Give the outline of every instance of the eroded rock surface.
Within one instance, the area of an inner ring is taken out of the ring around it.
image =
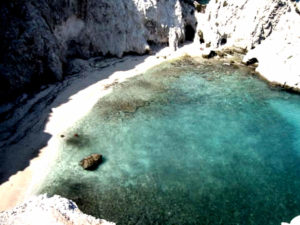
[[[52,197],[48,197],[45,195],[40,195],[31,199],[20,205],[10,210],[6,211],[0,213],[0,225],[38,225],[42,224],[47,225],[83,225],[113,225],[116,223],[113,223],[87,215],[81,212],[77,206],[73,201],[63,198],[57,195]]]
[[[300,223],[300,216],[295,217],[290,223],[286,223],[284,222],[280,224],[282,225],[299,225]]]
[[[300,31],[299,27],[300,21],[300,15],[296,12],[300,5],[299,1],[292,1],[272,0],[268,1],[252,0],[239,1],[231,0],[220,0],[216,1],[210,1],[206,8],[205,13],[198,13],[198,25],[197,29],[201,36],[197,39],[202,39],[201,43],[204,49],[207,45],[213,49],[234,46],[247,49],[247,53],[244,59],[244,63],[255,57],[259,62],[256,70],[269,81],[276,83],[293,87],[299,90],[300,86],[300,53]]]
[[[100,55],[114,55],[119,57],[128,51],[142,54],[150,50],[148,43],[169,43],[169,31],[171,27],[178,37],[177,41],[184,40],[184,27],[188,24],[195,28],[196,20],[191,6],[179,0],[116,0],[112,1],[108,0],[74,1],[70,0],[54,1],[27,1],[23,0],[15,1],[3,0],[0,5],[0,104],[13,98],[23,92],[32,90],[43,84],[63,79],[65,67],[72,58],[88,58]]]

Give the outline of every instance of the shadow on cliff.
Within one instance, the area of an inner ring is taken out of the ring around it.
[[[67,65],[69,60],[78,58],[85,59],[101,55],[109,43],[114,43],[126,52],[124,40],[130,39],[134,32],[127,32],[126,23],[134,22],[139,13],[133,2],[127,1],[119,2],[103,1],[90,1],[82,0],[71,3],[67,0],[57,1],[11,1],[5,0],[0,3],[1,7],[0,34],[1,39],[0,48],[0,85],[1,105],[5,99],[12,100],[14,91],[19,94],[28,90],[18,86],[29,86],[29,92],[39,91],[33,96],[13,104],[7,104],[13,106],[8,111],[6,106],[0,108],[0,184],[4,183],[13,175],[27,168],[32,160],[40,154],[40,149],[47,145],[52,136],[45,132],[45,127],[53,109],[68,102],[71,96],[101,80],[105,79],[118,70],[126,71],[132,69],[138,64],[143,62],[146,56],[129,58],[125,57],[116,61],[130,60],[131,62],[112,69],[110,73],[104,73],[99,69],[86,79],[79,75],[66,77],[64,81],[55,83],[41,90],[37,90],[39,86],[46,85],[61,79],[63,71]],[[108,16],[110,11],[115,10],[111,17],[124,15],[125,11],[118,10],[122,6],[126,7],[132,5],[130,13],[133,17],[120,20],[121,26]],[[78,25],[86,24],[85,28],[80,27],[82,32],[74,32],[74,26],[79,24],[67,23],[68,19],[74,17],[82,22]],[[55,29],[66,24],[60,35],[55,34]],[[105,26],[109,28],[105,30],[100,26]],[[116,37],[116,44],[111,37]],[[105,54],[110,53],[108,48]],[[6,114],[3,117],[3,110]]]
[[[70,58],[89,58],[98,56],[102,46],[107,47],[106,42],[120,45],[124,51],[128,51],[125,40],[137,38],[135,32],[126,31],[128,22],[137,23],[140,13],[132,1],[134,6],[129,13],[137,16],[128,18],[118,25],[107,17],[107,10],[113,8],[110,3],[103,1],[90,1],[88,6],[86,0],[79,1],[79,6],[75,7],[67,1],[53,2],[43,2],[29,1],[23,7],[24,0],[19,3],[6,0],[2,10],[9,19],[1,20],[0,28],[6,32],[1,32],[4,42],[0,46],[3,51],[0,55],[0,65],[13,65],[10,71],[15,72],[16,79],[20,79],[26,75],[39,72],[37,77],[42,80],[39,85],[52,82],[54,78],[43,80],[47,74],[56,74],[50,71],[60,71],[60,64],[63,69]],[[85,79],[76,76],[67,77],[64,81],[50,85],[36,94],[32,99],[25,100],[26,104],[14,106],[11,114],[6,119],[0,118],[0,149],[0,184],[4,183],[13,175],[29,166],[31,160],[38,156],[42,147],[46,146],[52,136],[44,131],[52,110],[69,101],[71,96],[101,80],[105,79],[118,70],[125,71],[132,69],[137,65],[143,62],[147,56],[132,56],[126,56],[118,61],[130,60],[130,64],[119,62],[118,69],[112,64],[113,71],[105,74],[99,69],[93,72],[99,73]],[[88,25],[96,14],[95,21],[110,28],[112,32],[107,31],[101,40],[101,29],[93,29],[99,32],[95,37],[90,37],[91,29],[87,29],[72,35],[68,35],[67,45],[60,49],[61,43],[53,35],[56,26],[75,15]],[[196,22],[194,12],[187,7],[185,24],[192,24],[193,30],[190,26],[186,26],[186,36],[190,39],[194,38]],[[147,27],[147,21],[141,20],[149,33],[149,37],[145,37],[143,33],[137,35],[145,38],[145,42],[162,43],[166,44],[167,38],[162,38],[163,42],[158,41],[150,35],[152,31],[156,31],[159,28]],[[30,46],[27,42],[17,41],[20,45],[24,44],[26,48],[21,48],[13,44],[18,40],[23,40],[31,39]],[[94,12],[96,5],[103,14]],[[155,24],[165,31],[164,26],[161,26],[160,21]],[[5,85],[5,89],[13,89],[13,85]],[[111,40],[112,35],[118,36],[117,41]],[[117,16],[123,15],[125,11],[118,11]],[[6,71],[0,66],[0,75]],[[13,79],[12,72],[5,77]],[[131,46],[133,51],[139,52],[135,46]],[[136,24],[138,32],[141,24]],[[40,68],[49,67],[53,68],[44,70]],[[7,90],[5,97],[10,95]],[[128,1],[124,1],[126,8]],[[142,45],[136,41],[135,45]],[[39,56],[43,60],[36,60]],[[164,32],[166,37],[169,32]]]

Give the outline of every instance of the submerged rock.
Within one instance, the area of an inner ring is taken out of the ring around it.
[[[93,154],[85,158],[80,161],[80,165],[86,170],[94,170],[101,164],[102,160],[102,155],[100,154]]]

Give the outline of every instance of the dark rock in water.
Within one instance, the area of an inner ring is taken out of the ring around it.
[[[258,63],[258,62],[257,58],[252,58],[250,59],[246,62],[246,64],[247,66],[252,65],[256,63]]]
[[[93,154],[85,158],[80,161],[80,166],[81,166],[86,170],[93,170],[97,169],[97,168],[102,161],[102,155],[100,154]]]
[[[204,54],[201,56],[206,59],[210,59],[218,55],[217,54],[215,51],[210,51],[210,53],[208,55]]]

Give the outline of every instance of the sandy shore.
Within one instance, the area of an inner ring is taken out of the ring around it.
[[[180,57],[186,54],[193,56],[199,56],[202,52],[193,44],[182,46],[177,52],[172,52],[169,48],[165,48],[150,56],[127,56],[122,60],[106,68],[92,72],[72,81],[56,98],[52,104],[53,106],[60,105],[52,108],[51,113],[38,111],[40,117],[42,113],[47,113],[48,120],[44,130],[37,132],[27,141],[29,145],[38,140],[41,133],[46,133],[52,136],[46,146],[39,151],[39,155],[30,161],[29,166],[22,171],[20,171],[9,178],[9,180],[0,186],[0,194],[1,198],[0,205],[0,211],[9,209],[29,198],[36,193],[40,183],[41,183],[55,159],[58,152],[56,147],[62,133],[78,120],[88,113],[99,99],[105,95],[111,92],[112,89],[108,87],[117,82],[122,82],[128,78],[142,73],[150,68],[159,64],[164,61]],[[62,104],[56,104],[67,97],[68,101]],[[70,96],[75,90],[79,90],[74,94]],[[82,86],[86,88],[81,89]]]
[[[200,50],[200,47],[196,43],[185,45],[174,52],[166,47],[152,55],[146,56],[127,56],[121,60],[116,60],[116,62],[105,68],[83,73],[81,77],[75,78],[65,87],[59,93],[51,104],[51,114],[48,110],[42,111],[34,112],[38,118],[43,117],[48,118],[43,130],[34,131],[36,132],[28,135],[31,136],[17,145],[31,146],[39,142],[43,135],[47,134],[50,138],[46,147],[40,149],[38,156],[29,161],[29,165],[23,170],[18,172],[10,177],[8,181],[0,185],[0,194],[1,198],[0,205],[0,211],[9,209],[29,198],[36,193],[40,184],[43,180],[51,167],[51,163],[55,162],[58,151],[57,150],[58,143],[61,138],[60,135],[77,121],[88,113],[100,98],[111,92],[113,84],[122,82],[128,78],[135,76],[144,72],[150,68],[155,66],[167,60],[173,59],[187,54],[191,56],[200,56],[210,50],[207,48],[205,52]],[[19,148],[14,153],[10,153],[12,159],[15,154],[19,154]],[[22,154],[32,154],[31,152],[23,151]]]

